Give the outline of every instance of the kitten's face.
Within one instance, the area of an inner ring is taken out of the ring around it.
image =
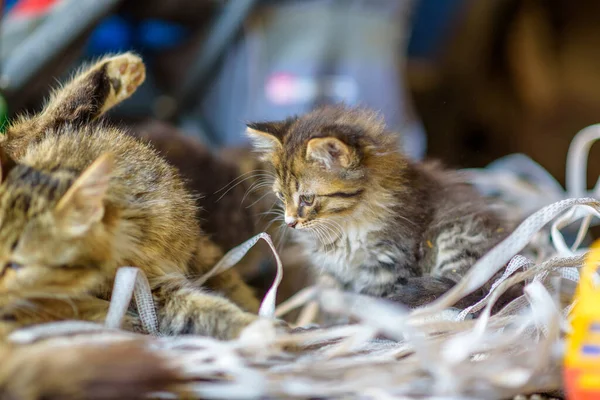
[[[273,190],[282,202],[285,209],[285,224],[296,229],[309,229],[314,231],[326,241],[329,235],[340,230],[344,219],[361,217],[358,213],[368,194],[373,190],[370,178],[374,171],[371,166],[376,149],[375,142],[381,129],[378,119],[371,121],[372,115],[335,108],[316,111],[301,118],[278,122],[248,124],[248,134],[253,139],[255,148],[263,154],[262,158],[274,167],[276,174]]]
[[[102,274],[93,255],[102,253],[102,244],[99,237],[91,237],[99,224],[96,216],[89,213],[94,208],[90,202],[84,208],[83,197],[73,193],[81,186],[81,181],[65,174],[40,172],[28,167],[19,165],[13,168],[0,185],[0,292],[12,291],[80,293],[99,284]],[[90,239],[99,239],[95,249],[90,243]]]
[[[276,164],[277,176],[273,186],[273,190],[282,203],[285,211],[284,215],[285,223],[290,227],[297,229],[329,230],[338,228],[339,224],[336,220],[350,215],[360,202],[365,189],[361,177],[346,178],[341,174],[328,172],[318,166],[303,162],[296,158],[296,162],[290,162],[286,160]]]

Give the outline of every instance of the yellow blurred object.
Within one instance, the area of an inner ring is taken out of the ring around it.
[[[564,379],[567,398],[572,399],[600,399],[600,278],[597,272],[600,262],[600,239],[594,243],[586,257],[584,266],[580,273],[580,280],[576,291],[574,300],[575,304],[571,314],[571,331],[567,338],[567,346],[564,361]]]

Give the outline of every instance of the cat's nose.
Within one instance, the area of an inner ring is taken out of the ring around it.
[[[285,219],[285,223],[286,223],[288,227],[294,228],[297,224],[298,222],[294,217],[286,216]]]

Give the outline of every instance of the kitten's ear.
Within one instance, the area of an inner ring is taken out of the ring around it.
[[[13,158],[7,154],[3,148],[0,148],[0,182],[3,182],[10,171],[13,168],[17,165]]]
[[[246,133],[252,141],[255,149],[264,153],[268,153],[276,150],[282,147],[283,137],[291,123],[290,119],[285,121],[260,122],[252,123],[248,123]]]
[[[57,205],[55,211],[55,216],[60,224],[70,233],[75,236],[82,234],[87,231],[92,224],[101,220],[104,215],[104,199],[109,186],[110,177],[113,167],[114,160],[111,154],[105,154],[100,157],[81,174],[61,199]]]
[[[310,140],[307,145],[306,158],[310,161],[314,161],[320,164],[324,167],[330,169],[337,167],[347,168],[353,165],[355,160],[355,152],[347,145],[339,139],[332,137],[326,137],[322,138],[315,138]]]

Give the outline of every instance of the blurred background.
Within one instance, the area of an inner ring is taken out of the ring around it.
[[[309,110],[319,104],[343,101],[350,104],[361,104],[380,110],[391,127],[402,132],[405,148],[413,158],[436,157],[455,167],[481,167],[504,155],[517,152],[528,154],[563,183],[566,152],[572,136],[580,129],[600,119],[600,57],[595,56],[600,40],[600,29],[594,18],[600,10],[600,2],[557,0],[219,0],[3,0],[0,45],[0,86],[5,116],[37,108],[48,93],[48,86],[69,75],[83,60],[94,59],[106,53],[132,49],[144,56],[149,68],[148,80],[131,100],[115,109],[111,117],[123,123],[165,124],[198,139],[211,149],[244,145],[244,121],[274,119]],[[600,164],[597,151],[592,153],[590,176],[598,176]]]

